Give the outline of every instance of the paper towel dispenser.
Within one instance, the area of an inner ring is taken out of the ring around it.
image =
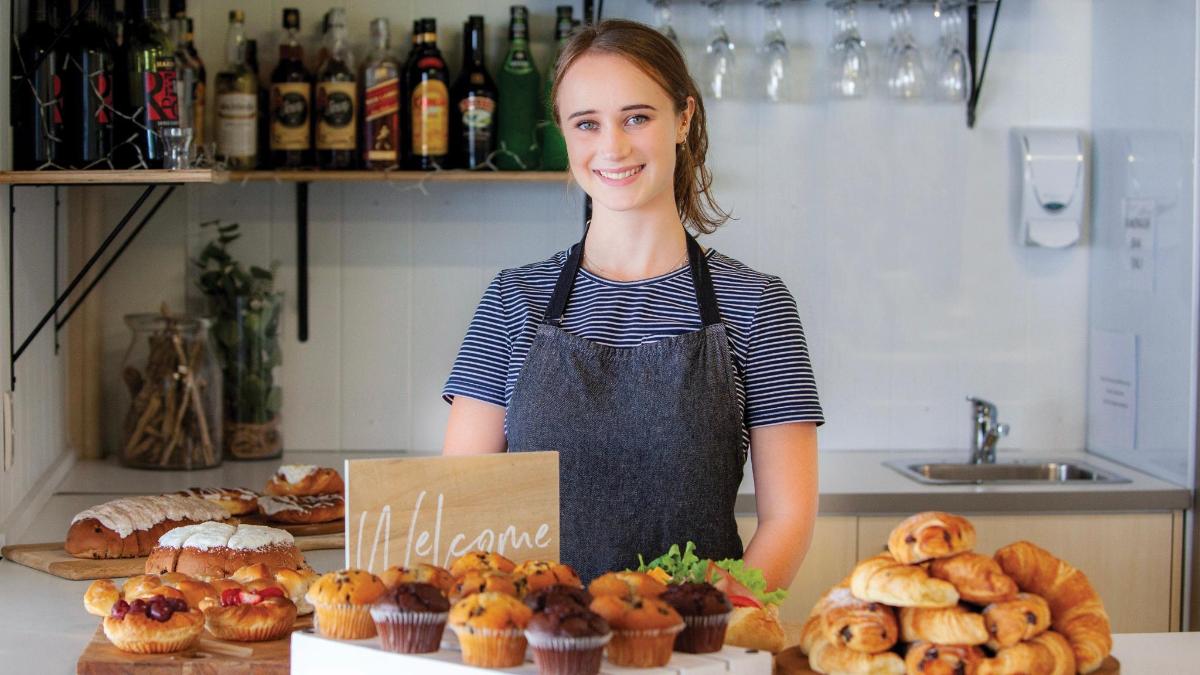
[[[1020,241],[1026,245],[1053,248],[1065,248],[1076,244],[1081,238],[1089,200],[1089,182],[1088,159],[1083,131],[1071,129],[1014,129],[1014,137],[1020,169]]]

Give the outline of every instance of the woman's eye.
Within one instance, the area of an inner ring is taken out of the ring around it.
[[[593,130],[599,126],[594,122],[589,120],[585,120],[578,123],[576,127],[581,130],[588,131]]]
[[[644,115],[634,115],[627,119],[627,124],[641,125],[649,121],[648,117]]]

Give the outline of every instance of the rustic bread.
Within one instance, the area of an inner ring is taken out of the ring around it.
[[[263,563],[271,567],[298,570],[305,566],[304,557],[295,545],[291,534],[275,528],[243,524],[236,526],[214,522],[209,522],[173,530],[162,537],[147,559],[146,574],[163,574],[169,572],[179,572],[206,579],[227,577],[243,567],[257,563]]]
[[[228,512],[217,504],[200,498],[175,495],[162,495],[119,498],[82,511],[73,518],[64,547],[67,553],[75,557],[98,559],[138,557],[147,555],[162,535],[176,528],[208,521],[219,521],[229,518]]]

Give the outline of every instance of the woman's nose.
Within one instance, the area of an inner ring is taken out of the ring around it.
[[[627,135],[623,129],[618,127],[614,128],[610,128],[604,132],[600,150],[601,154],[605,159],[612,160],[623,158],[629,153],[630,145]]]

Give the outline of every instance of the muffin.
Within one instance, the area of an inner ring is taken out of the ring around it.
[[[468,572],[463,576],[457,579],[449,595],[452,600],[456,602],[475,593],[486,592],[498,592],[517,597],[518,591],[515,581],[511,575],[504,572],[489,570],[476,570]]]
[[[324,574],[311,585],[304,598],[315,607],[315,626],[322,635],[337,639],[361,639],[376,636],[375,626],[369,608],[387,589],[379,578],[366,571],[350,569]]]
[[[582,582],[574,570],[568,565],[550,561],[533,560],[523,562],[516,567],[512,573],[517,585],[518,595],[523,598],[527,593],[554,585],[563,585],[583,587]]]
[[[514,596],[495,592],[483,592],[470,595],[456,603],[450,611],[449,624],[457,636],[462,650],[463,663],[486,668],[505,668],[523,664],[527,641],[523,633],[532,616],[532,611]]]
[[[472,551],[455,560],[451,565],[449,571],[454,577],[459,578],[471,571],[493,570],[508,573],[513,572],[516,566],[514,562],[502,555],[494,552],[478,551]]]
[[[387,587],[391,588],[401,583],[410,582],[418,582],[432,585],[448,597],[453,590],[456,581],[447,569],[425,563],[418,563],[409,568],[397,566],[390,567],[382,572],[379,577]]]
[[[554,611],[559,608],[568,608],[576,606],[584,608],[588,608],[593,599],[590,593],[579,587],[558,584],[534,591],[525,595],[523,602],[535,613],[549,611]]]
[[[388,588],[371,606],[370,613],[380,637],[383,650],[409,654],[434,652],[438,650],[447,619],[450,603],[439,589],[429,583],[413,582],[404,582]]]
[[[733,607],[724,593],[707,583],[687,582],[670,586],[659,599],[670,605],[683,617],[686,628],[675,637],[674,650],[689,653],[708,653],[718,651],[723,647],[726,626]]]
[[[607,659],[615,665],[634,668],[661,667],[667,664],[670,660],[676,634],[684,629],[684,621],[676,610],[661,600],[650,598],[627,599],[613,595],[596,597],[589,608],[604,618],[612,628],[613,636],[607,647]]]
[[[608,623],[598,614],[583,606],[568,601],[550,605],[549,610],[534,614],[525,632],[541,675],[594,675],[599,672],[604,647],[611,639],[612,633]],[[571,597],[562,593],[558,598],[565,599]]]
[[[587,589],[594,597],[609,596],[615,596],[627,599],[647,597],[656,598],[666,591],[666,585],[645,573],[629,571],[608,572],[593,580]]]

